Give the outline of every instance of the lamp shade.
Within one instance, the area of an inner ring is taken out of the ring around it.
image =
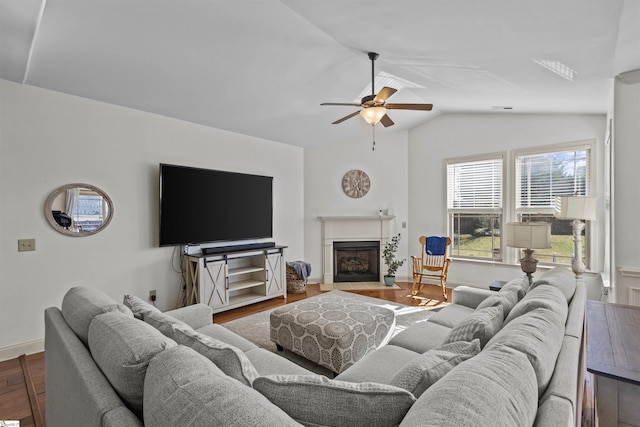
[[[597,197],[573,196],[571,197],[556,197],[555,212],[555,217],[559,219],[571,219],[596,220],[596,205]]]
[[[531,249],[542,249],[551,247],[551,224],[544,222],[513,222],[505,224],[506,241],[506,245],[511,247]]]
[[[386,113],[386,108],[382,107],[368,107],[362,109],[359,114],[363,117],[366,122],[370,124],[375,124],[379,122]]]

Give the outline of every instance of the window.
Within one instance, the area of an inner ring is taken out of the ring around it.
[[[505,261],[501,239],[502,224],[509,221],[548,221],[552,227],[552,248],[535,250],[535,256],[541,263],[570,265],[573,259],[573,235],[571,220],[559,220],[554,217],[556,196],[591,195],[591,146],[587,143],[573,143],[533,150],[519,150],[510,155],[508,164],[503,160],[507,157],[500,154],[492,154],[470,158],[450,159],[446,161],[447,183],[447,209],[448,233],[453,239],[451,255],[456,257],[485,260]],[[583,256],[589,265],[590,242],[588,227],[584,227],[587,232],[583,236]],[[515,251],[510,249],[506,261],[515,262]]]
[[[500,246],[501,248],[500,233],[502,225],[503,187],[503,156],[494,156],[489,158],[470,161],[452,161],[447,163],[447,214],[449,231],[453,238],[451,253],[453,256],[495,260],[501,260]]]
[[[515,208],[518,221],[539,221],[550,222],[552,229],[552,248],[535,250],[536,258],[542,263],[571,264],[573,256],[573,234],[570,220],[558,220],[553,216],[556,196],[590,195],[590,147],[581,146],[571,149],[530,154],[522,153],[515,153]],[[588,239],[583,234],[583,258],[588,252]]]

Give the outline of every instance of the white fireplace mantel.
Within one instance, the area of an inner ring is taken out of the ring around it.
[[[382,254],[383,245],[391,240],[390,221],[396,217],[393,215],[379,215],[377,216],[320,216],[322,223],[323,259],[323,283],[328,284],[333,283],[334,272],[333,245],[333,241],[371,241],[375,240],[380,241],[380,254]],[[381,268],[380,281],[383,281],[383,274]],[[380,261],[382,264],[382,257]]]

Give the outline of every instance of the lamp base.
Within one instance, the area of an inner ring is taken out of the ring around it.
[[[529,249],[523,249],[524,257],[520,261],[522,271],[525,272],[529,280],[529,285],[533,284],[532,283],[532,274],[536,272],[538,260],[533,258],[533,250]]]
[[[578,279],[579,279],[586,270],[585,264],[582,259],[582,232],[586,224],[576,218],[572,223],[573,233],[574,251],[574,255],[572,265],[572,270]]]

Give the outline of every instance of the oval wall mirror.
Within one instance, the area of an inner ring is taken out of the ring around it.
[[[44,208],[45,217],[51,226],[57,231],[68,236],[79,237],[96,234],[105,228],[113,218],[113,204],[108,195],[102,190],[90,184],[74,183],[59,187],[50,194],[46,200]]]

